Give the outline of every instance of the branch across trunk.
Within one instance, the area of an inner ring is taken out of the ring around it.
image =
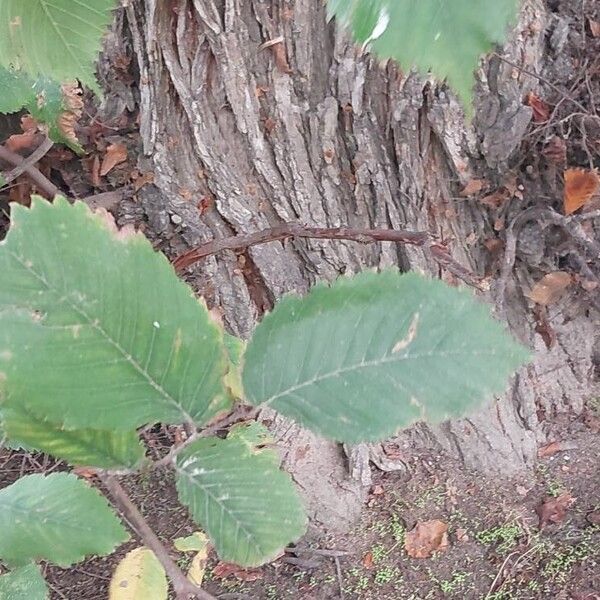
[[[140,76],[140,122],[145,153],[154,166],[156,187],[141,188],[138,203],[123,211],[123,221],[144,218],[146,234],[186,269],[185,278],[211,306],[219,308],[230,331],[248,337],[262,313],[287,292],[305,293],[318,280],[332,280],[342,273],[395,265],[458,283],[454,264],[489,282],[497,281],[501,263],[488,249],[504,244],[501,221],[508,223],[539,197],[540,189],[524,189],[524,200],[512,202],[499,213],[458,193],[474,177],[501,186],[532,118],[522,98],[541,84],[536,75],[548,59],[546,28],[549,22],[543,0],[524,0],[519,22],[506,49],[489,58],[477,94],[474,124],[466,124],[460,105],[447,90],[360,51],[326,19],[324,3],[317,1],[207,0],[200,3],[181,2],[177,11],[162,3],[131,0],[121,25],[129,29]],[[544,414],[580,411],[591,388],[595,335],[586,316],[555,313],[557,344],[547,349],[525,294],[538,268],[522,253],[505,279],[506,321],[516,336],[538,352],[536,360],[518,374],[503,398],[493,399],[478,415],[436,427],[418,426],[400,434],[395,442],[415,453],[420,448],[451,454],[473,468],[507,475],[530,467],[547,432]],[[338,531],[347,527],[358,514],[369,476],[364,469],[352,468],[361,481],[350,478],[340,447],[316,438],[273,415],[266,415],[278,440],[284,462],[305,494],[313,521]],[[425,253],[419,243],[361,244],[348,240],[298,236],[286,224],[299,222],[307,230],[376,230],[417,232],[417,240],[439,241]],[[390,467],[390,460],[372,447],[355,455]],[[544,239],[550,233],[534,221],[532,237]],[[496,303],[495,283],[483,299]],[[224,248],[241,248],[239,253],[213,253]]]

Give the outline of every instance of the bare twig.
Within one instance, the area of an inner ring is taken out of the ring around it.
[[[213,424],[199,431],[191,433],[187,439],[180,444],[174,447],[161,459],[152,464],[152,468],[164,467],[172,464],[176,456],[183,450],[198,439],[212,435],[218,431],[225,428],[243,418],[244,420],[254,419],[258,413],[258,409],[255,409],[246,405],[238,405],[236,409],[227,416]]]
[[[346,551],[340,550],[335,550],[315,548],[305,547],[286,547],[284,551],[288,553],[301,554],[312,554],[327,557],[341,557],[348,556],[352,553]]]
[[[256,245],[295,237],[302,238],[346,240],[362,243],[371,243],[384,241],[416,246],[423,248],[436,262],[468,284],[479,289],[482,281],[470,271],[454,260],[450,255],[446,247],[432,239],[427,232],[386,229],[326,228],[306,227],[298,223],[287,223],[278,226],[258,231],[253,233],[234,236],[211,241],[201,245],[177,257],[173,262],[174,267],[180,272],[201,259],[225,250],[243,249]]]
[[[528,70],[517,64],[507,59],[498,53],[495,52],[492,54],[507,64],[517,69],[523,73],[532,77],[551,88],[566,100],[570,101],[580,109],[586,115],[592,115],[581,103],[565,92],[559,87],[543,77],[533,72]]]
[[[202,600],[215,600],[214,596],[191,583],[170,556],[168,551],[150,527],[143,516],[130,499],[127,493],[113,475],[106,473],[100,473],[99,477],[107,489],[116,507],[138,535],[146,546],[151,549],[165,570],[173,586],[177,600],[189,600],[189,598],[196,598]]]
[[[48,137],[41,144],[29,157],[25,158],[18,154],[1,145],[0,146],[0,158],[16,167],[5,176],[6,183],[10,183],[20,175],[25,172],[31,180],[36,184],[40,192],[50,199],[54,198],[60,192],[58,188],[38,170],[35,165],[50,149],[54,144]]]
[[[342,572],[339,557],[335,555],[334,560],[335,561],[337,580],[338,578],[339,593],[341,600],[345,600],[345,597]]]

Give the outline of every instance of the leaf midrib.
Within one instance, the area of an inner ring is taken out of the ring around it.
[[[381,365],[427,357],[456,356],[493,356],[498,353],[494,351],[485,352],[483,351],[474,351],[472,352],[437,352],[414,354],[413,355],[389,356],[384,358],[355,364],[330,371],[314,377],[301,383],[296,384],[281,391],[258,404],[260,406],[267,406],[282,397],[317,383],[337,376],[343,374],[360,370],[364,368],[376,367]]]
[[[206,488],[204,487],[198,482],[197,486],[201,489],[203,493],[207,495],[225,514],[229,515],[230,518],[246,536],[249,543],[254,549],[257,555],[262,556],[261,549],[254,540],[255,536],[252,532],[248,531],[244,525],[244,523],[235,517],[233,512],[227,509],[226,505],[222,502]],[[180,474],[184,474],[190,482],[195,483],[196,481],[192,475],[185,470],[178,468],[177,470]]]
[[[115,340],[98,324],[88,316],[86,312],[69,300],[67,296],[62,296],[59,301],[68,306],[85,320],[86,324],[101,334],[101,336],[119,352],[123,357],[147,382],[152,387],[177,409],[185,422],[195,422],[192,418],[172,396],[142,368],[140,364],[135,360],[132,354],[128,352]],[[35,271],[32,266],[28,266],[26,261],[16,253],[7,249],[10,255],[26,270],[34,276],[50,291],[58,293],[58,290],[49,283],[43,275]]]

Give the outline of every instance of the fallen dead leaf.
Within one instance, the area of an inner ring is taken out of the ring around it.
[[[538,458],[543,458],[552,456],[557,453],[561,451],[561,443],[556,441],[555,441],[539,448],[538,451]]]
[[[25,150],[32,149],[38,145],[38,136],[36,132],[27,132],[25,133],[11,135],[4,144],[8,149],[14,152],[18,152]]]
[[[263,572],[259,569],[244,569],[234,564],[221,561],[215,566],[212,572],[213,576],[219,579],[224,579],[232,576],[241,581],[250,582],[258,580],[263,578]]]
[[[145,173],[139,174],[134,178],[132,178],[135,192],[139,191],[145,185],[154,183],[154,172],[147,172]]]
[[[374,495],[382,495],[384,494],[384,490],[383,486],[379,485],[376,485],[372,488],[371,493]]]
[[[428,521],[418,522],[413,529],[406,534],[405,539],[405,549],[408,555],[414,558],[429,558],[436,552],[442,551],[448,548],[449,544],[448,537],[448,525],[440,520],[430,520]]]
[[[466,529],[462,528],[457,528],[455,533],[456,537],[456,540],[460,542],[464,542],[469,541],[468,531]]]
[[[76,475],[88,479],[90,479],[96,476],[98,471],[97,469],[90,467],[76,467],[71,470]]]
[[[547,158],[547,160],[557,165],[563,165],[566,163],[567,153],[566,141],[555,134],[547,143],[541,153]]]
[[[464,187],[460,192],[460,196],[465,197],[469,197],[477,194],[489,184],[485,179],[470,179]]]
[[[565,215],[570,215],[586,204],[596,193],[600,187],[600,179],[595,171],[577,168],[571,168],[564,171],[564,180],[565,184],[564,191],[564,211]]]
[[[116,143],[108,146],[101,165],[100,171],[100,175],[104,176],[109,172],[117,165],[123,162],[127,159],[127,149],[125,145]]]
[[[374,565],[374,561],[373,557],[372,552],[367,552],[363,557],[362,561],[362,565],[367,569],[373,569]]]
[[[539,281],[534,285],[528,296],[531,300],[541,305],[546,306],[556,302],[561,298],[565,291],[572,282],[572,277],[569,273],[562,271],[556,271],[547,274]]]
[[[547,122],[550,115],[550,107],[538,96],[533,92],[529,92],[526,98],[526,104],[532,108],[533,116],[533,120],[536,124]]]
[[[487,195],[479,200],[482,204],[489,207],[489,208],[496,209],[502,206],[507,201],[510,199],[511,195],[506,188],[501,188],[501,189],[488,195]]]
[[[564,492],[557,497],[546,497],[540,506],[536,509],[539,519],[539,528],[542,529],[549,524],[555,524],[562,523],[565,518],[567,509],[576,501],[569,492]]]
[[[592,19],[588,17],[588,23],[592,36],[596,38],[600,37],[600,22]]]

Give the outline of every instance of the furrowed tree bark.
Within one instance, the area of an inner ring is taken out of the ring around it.
[[[505,239],[499,219],[507,226],[523,209],[537,203],[537,191],[525,188],[522,201],[510,201],[499,215],[474,199],[460,197],[459,190],[474,177],[484,177],[493,188],[505,181],[531,117],[531,109],[523,104],[524,94],[538,88],[539,80],[521,70],[539,74],[556,53],[547,47],[547,32],[554,26],[543,0],[525,0],[518,23],[506,48],[485,60],[478,74],[475,120],[469,125],[453,94],[444,87],[362,52],[326,18],[324,3],[319,0],[128,0],[107,43],[107,56],[130,51],[139,72],[139,109],[144,158],[140,168],[155,172],[155,186],[141,188],[137,203],[122,207],[121,221],[144,221],[146,234],[172,258],[209,241],[297,222],[309,227],[389,228],[422,231],[448,245],[454,260],[490,282],[491,290],[483,299],[495,304],[502,260],[494,260],[485,242]],[[545,441],[552,415],[577,414],[597,384],[594,359],[598,341],[592,318],[566,301],[549,309],[556,340],[549,350],[537,330],[532,308],[524,293],[545,272],[556,269],[557,256],[548,250],[547,230],[535,221],[523,225],[516,235],[543,246],[540,257],[519,247],[518,257],[503,283],[502,315],[516,336],[536,350],[536,358],[510,382],[505,396],[492,401],[476,415],[434,427],[419,424],[394,440],[406,453],[426,449],[460,458],[468,467],[511,475],[532,465],[538,444]],[[457,284],[458,280],[418,247],[293,238],[211,256],[192,266],[184,277],[212,307],[218,307],[229,330],[248,337],[258,319],[286,292],[306,293],[314,283],[369,268],[392,266],[421,271]],[[390,461],[375,447],[351,450],[351,478],[342,450],[270,414],[286,465],[305,495],[313,520],[333,530],[343,529],[356,518],[368,479],[363,463],[370,457],[385,468]],[[126,90],[110,97],[104,111],[117,114],[135,97]],[[108,67],[103,68],[105,84],[113,90],[120,85]],[[130,39],[130,49],[119,43]]]

